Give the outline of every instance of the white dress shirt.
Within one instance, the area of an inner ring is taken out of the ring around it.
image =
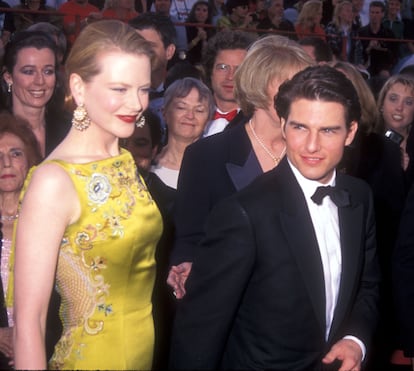
[[[334,172],[332,177],[329,182],[325,184],[305,178],[293,164],[288,160],[290,167],[304,194],[311,217],[317,240],[323,268],[325,286],[326,308],[326,325],[325,338],[328,339],[337,302],[340,285],[341,283],[342,259],[338,213],[338,208],[333,202],[329,196],[324,197],[321,205],[316,204],[311,198],[319,186],[335,186],[336,172]],[[346,339],[350,339],[356,342],[360,346],[363,355],[362,359],[365,359],[366,348],[361,340],[351,335],[343,337]]]

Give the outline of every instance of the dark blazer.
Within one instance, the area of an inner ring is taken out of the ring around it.
[[[223,132],[200,140],[191,145],[186,149],[181,166],[176,195],[174,216],[175,232],[175,243],[171,258],[171,263],[176,264],[193,260],[194,249],[204,234],[203,228],[208,215],[212,208],[217,202],[243,188],[263,172],[253,150],[244,125],[241,123]]]
[[[393,283],[395,307],[402,349],[407,357],[414,357],[414,323],[413,319],[414,315],[414,227],[414,187],[413,185],[407,197],[406,204],[403,214],[402,214],[398,240],[394,251],[393,262]]]
[[[352,205],[338,209],[342,255],[342,271],[339,295],[328,341],[325,340],[325,295],[323,269],[315,233],[304,195],[285,158],[277,168],[263,175],[243,190],[214,207],[208,219],[205,238],[198,249],[191,273],[186,284],[187,294],[177,305],[177,314],[173,330],[172,346],[170,356],[172,369],[315,370],[322,369],[321,360],[333,344],[346,335],[356,336],[369,346],[369,340],[377,321],[377,308],[379,272],[376,259],[375,226],[372,196],[367,185],[359,180],[339,173],[336,185],[349,190]]]

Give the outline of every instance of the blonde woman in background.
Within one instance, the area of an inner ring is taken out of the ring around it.
[[[314,63],[303,49],[294,42],[285,37],[272,35],[256,41],[251,47],[235,74],[235,96],[244,114],[250,118],[245,124],[240,124],[217,135],[212,136],[190,146],[186,152],[182,164],[178,185],[175,216],[176,236],[175,244],[171,259],[172,265],[167,282],[174,290],[176,297],[180,300],[185,294],[185,283],[190,272],[197,245],[204,235],[203,226],[210,211],[220,200],[244,188],[260,175],[276,167],[285,154],[285,144],[282,134],[280,120],[274,108],[274,98],[281,84],[299,71]]]
[[[322,19],[322,1],[318,0],[310,0],[305,2],[298,16],[297,22],[295,24],[295,30],[297,34],[298,39],[311,36],[320,38],[326,41],[326,35],[324,30],[320,23]]]

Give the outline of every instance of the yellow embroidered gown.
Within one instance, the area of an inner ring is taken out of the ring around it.
[[[145,185],[137,175],[135,164],[129,152],[123,150],[119,156],[86,164],[73,164],[52,160],[69,174],[77,191],[82,209],[80,218],[77,222],[67,227],[60,247],[56,277],[57,289],[62,299],[60,314],[63,325],[63,334],[49,363],[51,369],[114,369],[145,370],[151,369],[154,339],[151,297],[155,276],[154,251],[162,230],[161,216]]]

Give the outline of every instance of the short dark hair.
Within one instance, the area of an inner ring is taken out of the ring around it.
[[[218,53],[223,50],[230,50],[243,49],[247,50],[252,43],[256,40],[256,36],[252,33],[245,32],[237,30],[236,31],[224,29],[208,40],[208,42],[203,54],[203,62],[204,70],[208,84],[210,84],[210,79],[211,75],[215,62]]]
[[[176,34],[176,30],[173,23],[169,17],[156,13],[151,12],[147,12],[141,14],[134,18],[129,21],[129,25],[138,30],[152,29],[156,31],[160,36],[163,43],[165,49],[172,44],[176,45],[176,41],[177,37]]]
[[[167,111],[169,107],[175,98],[183,98],[188,96],[192,89],[196,89],[199,96],[199,101],[205,100],[207,101],[208,115],[208,119],[211,119],[214,113],[215,109],[214,99],[210,90],[201,80],[195,78],[189,77],[185,77],[185,78],[174,81],[166,90],[164,94],[164,110]]]
[[[226,11],[227,9],[227,14],[232,14],[232,10],[237,7],[240,6],[248,6],[249,4],[249,0],[227,0],[226,4],[225,2]]]
[[[332,50],[330,46],[327,42],[320,38],[309,36],[311,37],[305,37],[298,41],[299,44],[303,46],[310,46],[314,47],[314,51],[315,57],[316,62],[329,62],[333,60],[333,54]]]
[[[279,91],[275,98],[275,108],[280,118],[287,120],[290,113],[291,105],[293,102],[299,99],[315,100],[327,102],[335,102],[341,104],[345,110],[345,122],[348,129],[353,121],[359,122],[361,114],[361,109],[357,93],[351,81],[341,72],[329,66],[315,66],[309,67],[295,75],[292,79],[285,82],[280,86]]]
[[[373,7],[377,7],[381,8],[384,13],[385,11],[385,4],[381,1],[375,1],[377,0],[370,2],[369,9],[371,9]]]
[[[6,134],[11,134],[19,138],[23,142],[26,155],[28,163],[28,168],[36,165],[40,163],[42,159],[39,143],[29,125],[25,120],[18,118],[5,110],[0,113],[0,138]]]

